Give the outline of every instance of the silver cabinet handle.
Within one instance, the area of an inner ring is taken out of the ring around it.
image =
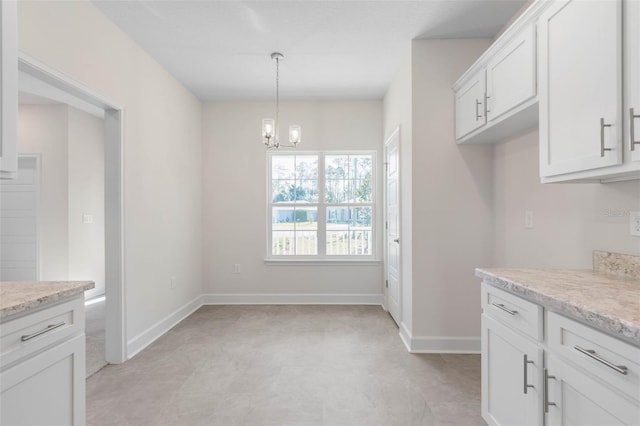
[[[605,124],[605,122],[604,118],[600,118],[600,130],[601,154],[600,152],[601,157],[605,157],[605,151],[612,151],[612,149],[610,148],[605,148],[605,128],[610,127],[612,127],[612,124]]]
[[[506,308],[503,304],[500,304],[492,303],[492,307],[493,306],[504,311],[513,316],[514,315],[515,315],[519,312],[517,311]]]
[[[640,114],[636,114],[634,113],[634,109],[632,106],[629,111],[630,113],[630,149],[631,151],[635,151],[635,145],[640,145],[640,141],[636,141],[635,138],[635,124],[634,120],[637,118],[640,118]]]
[[[479,110],[478,108],[481,104],[482,106],[482,102],[480,102],[477,98],[476,100],[476,121],[478,121],[481,117],[482,119],[482,115],[479,114]]]
[[[621,374],[627,375],[628,369],[626,366],[616,365],[602,358],[596,354],[595,350],[585,349],[575,344],[574,349],[587,356],[603,364]]]
[[[49,325],[45,328],[37,332],[27,335],[23,335],[21,336],[21,340],[22,342],[27,341],[43,334],[47,333],[64,325],[65,325],[65,321],[56,324],[50,325]]]
[[[485,93],[484,99],[485,115],[487,117],[488,117],[488,113],[491,112],[488,108],[488,99],[492,98]]]
[[[555,376],[549,375],[548,370],[547,368],[544,368],[543,396],[544,412],[547,413],[549,412],[549,406],[556,406],[556,403],[552,402],[549,402],[548,387],[548,380],[551,379],[555,379]]]
[[[534,364],[534,361],[528,360],[528,355],[524,353],[523,362],[524,378],[523,378],[524,385],[523,389],[525,395],[528,393],[528,388],[534,388],[534,385],[532,385],[528,384],[528,364]]]

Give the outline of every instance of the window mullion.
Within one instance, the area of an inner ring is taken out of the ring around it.
[[[325,154],[323,153],[318,154],[318,224],[317,228],[318,236],[318,257],[326,257],[326,217],[325,196],[326,192],[325,185]]]

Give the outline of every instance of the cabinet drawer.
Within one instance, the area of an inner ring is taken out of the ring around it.
[[[3,370],[16,361],[76,333],[81,333],[84,328],[84,299],[80,297],[72,300],[44,308],[38,311],[5,322],[0,325],[0,364]]]
[[[637,401],[640,401],[640,348],[633,346],[599,331],[552,312],[547,312],[547,331],[549,348],[554,352],[562,356],[577,366],[581,367],[589,373]]]
[[[542,341],[543,337],[542,316],[542,307],[519,297],[506,292],[483,282],[482,285],[482,307],[485,314],[518,331],[538,341]]]

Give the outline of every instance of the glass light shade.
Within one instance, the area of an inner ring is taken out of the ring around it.
[[[298,144],[301,140],[301,126],[297,125],[290,125],[289,130],[289,142],[293,144]]]
[[[275,133],[275,120],[271,119],[263,119],[262,124],[262,133],[263,139],[270,139],[274,137]]]

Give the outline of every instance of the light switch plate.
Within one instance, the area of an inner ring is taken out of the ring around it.
[[[640,211],[630,211],[630,235],[633,236],[640,236]]]

